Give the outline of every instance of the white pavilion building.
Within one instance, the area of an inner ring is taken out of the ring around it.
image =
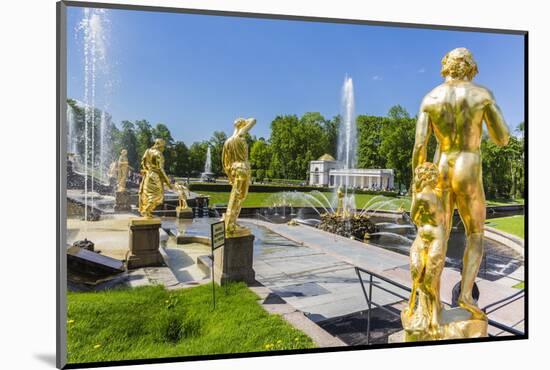
[[[326,153],[317,160],[310,161],[309,185],[316,186],[335,187],[346,183],[346,177],[348,180],[348,186],[352,188],[385,190],[394,188],[394,173],[393,169],[361,169],[357,168],[349,169],[344,169],[343,164],[330,155]]]

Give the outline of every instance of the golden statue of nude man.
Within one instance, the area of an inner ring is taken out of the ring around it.
[[[480,148],[484,121],[491,140],[496,144],[502,146],[507,145],[509,138],[509,131],[502,114],[491,92],[487,89],[471,81],[479,71],[470,51],[465,48],[457,48],[447,53],[443,59],[441,74],[446,80],[426,95],[422,101],[416,128],[416,134],[412,162],[413,171],[427,160],[427,149],[429,138],[433,133],[439,145],[433,161],[437,166],[440,174],[437,188],[440,193],[445,214],[447,238],[451,230],[454,208],[457,207],[466,231],[466,244],[463,260],[461,291],[458,305],[472,313],[472,319],[486,320],[486,316],[478,307],[472,296],[473,283],[478,273],[483,253],[483,237],[486,208],[482,179],[482,162]]]

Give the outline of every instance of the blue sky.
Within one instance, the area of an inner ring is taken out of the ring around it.
[[[523,36],[483,33],[275,20],[121,10],[108,10],[105,15],[108,24],[106,61],[109,66],[109,75],[98,77],[96,99],[98,106],[106,104],[115,121],[145,119],[154,124],[161,122],[169,127],[175,139],[188,143],[209,139],[214,130],[232,131],[232,121],[239,116],[256,117],[257,124],[251,133],[257,136],[269,137],[271,121],[279,114],[302,114],[310,111],[319,112],[329,119],[339,113],[341,85],[347,74],[354,79],[357,114],[384,115],[392,105],[401,104],[414,116],[422,98],[432,88],[443,81],[439,73],[441,59],[446,52],[456,47],[468,47],[473,53],[480,71],[475,81],[492,89],[510,127],[514,129],[524,116],[524,53]],[[68,97],[83,100],[84,88],[82,33],[75,30],[83,14],[83,8],[68,8]],[[111,82],[112,88],[105,88],[105,81]]]

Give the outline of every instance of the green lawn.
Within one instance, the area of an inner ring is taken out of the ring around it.
[[[513,288],[520,289],[524,289],[525,287],[524,281],[522,281],[513,286]]]
[[[517,215],[515,216],[505,217],[501,218],[497,218],[491,219],[487,221],[487,225],[503,231],[517,236],[523,238],[524,238],[524,215]]]
[[[520,204],[524,204],[524,199],[520,198],[516,199],[503,199],[487,200],[486,202],[488,206],[496,206],[509,205]]]
[[[258,297],[242,283],[216,288],[216,310],[211,309],[211,284],[182,290],[168,291],[159,286],[91,293],[68,293],[68,363],[78,363],[200,355],[295,349],[313,348],[314,344],[310,338],[290,325],[279,316],[268,314],[257,302]]]
[[[267,207],[276,204],[281,204],[285,201],[285,197],[279,193],[267,192],[249,192],[243,204],[244,207]],[[410,208],[410,197],[391,197],[379,196],[374,202],[381,202],[373,207],[380,207],[385,210],[396,210],[401,206],[407,210]],[[228,203],[230,192],[225,192],[201,191],[200,194],[210,195],[210,205],[222,204],[226,205]],[[306,206],[313,204],[318,207],[320,205],[310,198],[309,202],[287,196],[286,203],[297,207]],[[362,208],[368,202],[377,195],[365,194],[355,194],[357,208]],[[327,207],[327,202],[322,195],[314,194],[313,196],[323,203]],[[332,200],[333,192],[323,192],[322,194],[330,201]],[[285,194],[291,194],[289,191]],[[309,194],[308,192],[303,194]]]
[[[372,200],[375,197],[379,197],[370,205],[375,208],[379,207],[383,210],[396,210],[401,207],[406,210],[410,210],[411,200],[410,196],[396,197],[377,196],[370,194],[355,194],[356,204],[358,209],[363,208],[365,204]],[[285,198],[280,193],[266,192],[249,192],[243,204],[244,207],[267,207],[276,204],[282,204]],[[217,204],[224,205],[228,203],[230,192],[200,191],[201,194],[210,195],[210,205],[213,206]],[[498,205],[523,204],[523,198],[516,200],[510,200],[506,201],[502,200],[494,201],[488,200],[487,205],[495,206]],[[317,207],[320,205],[313,200],[313,203],[298,199],[291,199],[287,197],[285,201],[297,207],[306,206],[313,204]],[[325,191],[321,193],[331,202],[334,194],[330,191]],[[327,201],[321,195],[313,193],[313,196],[318,199],[326,206]],[[302,194],[310,194],[308,191]],[[286,192],[287,195],[292,192]],[[373,203],[378,202],[375,206]]]

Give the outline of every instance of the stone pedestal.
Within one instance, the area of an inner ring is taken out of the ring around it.
[[[136,218],[130,220],[129,231],[129,249],[126,260],[128,269],[134,269],[149,266],[164,266],[164,261],[159,251],[160,241],[159,231],[161,224],[160,219],[156,218],[149,219],[145,218]]]
[[[176,209],[176,217],[180,219],[193,219],[193,209],[188,207],[184,208],[182,208],[178,206]]]
[[[131,209],[130,195],[128,191],[124,190],[125,191],[117,191],[115,194],[115,206],[114,208],[115,212],[123,212],[130,211]]]
[[[255,282],[255,272],[253,269],[253,247],[254,235],[240,236],[242,237],[227,238],[224,246],[219,248],[214,251],[214,281],[221,285],[231,281],[236,282],[243,282],[250,284]]]
[[[441,313],[441,319],[439,333],[429,333],[425,331],[408,328],[404,325],[405,332],[404,339],[407,342],[422,341],[437,340],[474,338],[487,337],[488,324],[487,320],[471,319],[471,313],[463,308],[453,308],[451,309],[443,309]],[[403,313],[402,315],[402,323],[403,322]]]

